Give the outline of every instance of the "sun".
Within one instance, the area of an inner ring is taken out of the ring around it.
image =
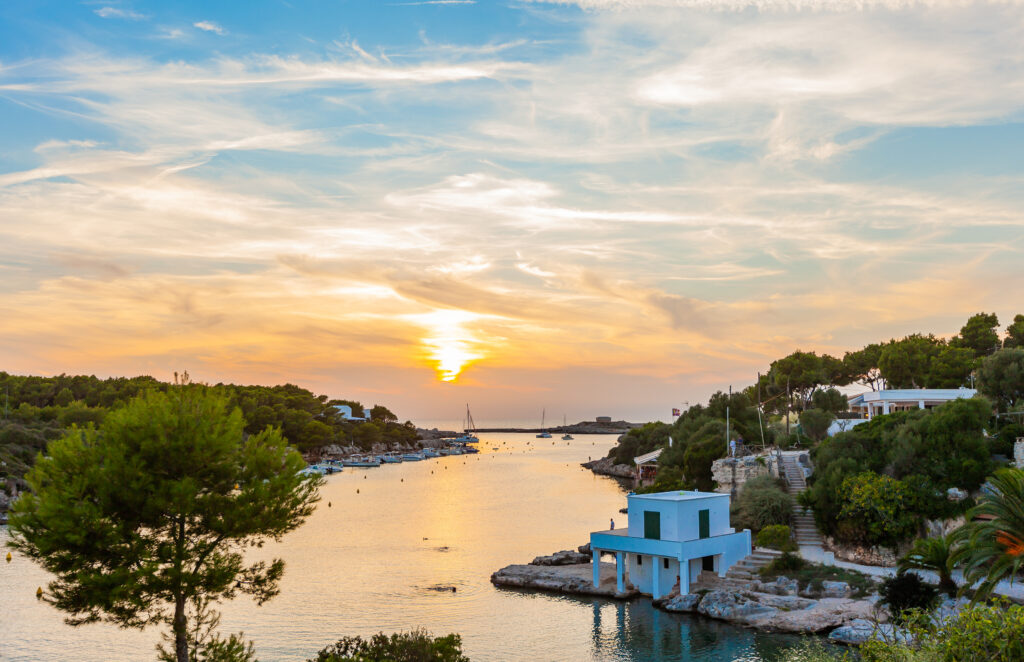
[[[439,382],[455,382],[464,369],[473,362],[485,358],[486,353],[482,348],[481,343],[475,334],[463,325],[481,317],[467,311],[453,310],[441,310],[430,313],[415,316],[417,322],[424,326],[427,332],[421,341],[426,351],[426,358],[435,368]]]

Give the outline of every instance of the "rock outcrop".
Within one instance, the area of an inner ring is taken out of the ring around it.
[[[631,465],[623,464],[615,464],[611,457],[606,457],[600,459],[580,464],[590,470],[595,474],[613,476],[611,477],[634,480],[635,476],[634,469]]]
[[[777,471],[773,472],[774,459],[768,455],[753,455],[736,458],[726,458],[715,460],[712,464],[711,470],[713,480],[717,483],[716,492],[731,494],[735,494],[744,483],[753,478],[764,475],[777,475]]]
[[[601,572],[603,579],[600,587],[594,587],[592,579],[592,564],[557,566],[511,565],[501,569],[491,575],[491,582],[498,586],[536,589],[571,594],[596,595],[625,598],[634,596],[639,593],[630,587],[621,595],[616,592],[615,572],[614,564],[603,563]]]
[[[833,552],[836,559],[866,565],[888,567],[894,567],[897,563],[897,554],[890,549],[878,547],[852,546],[837,544],[830,536],[824,536],[824,550]]]
[[[529,565],[542,566],[558,566],[587,564],[591,562],[592,556],[588,554],[578,551],[568,550],[563,550],[547,556],[538,556],[531,561]]]

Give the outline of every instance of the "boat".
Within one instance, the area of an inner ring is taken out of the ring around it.
[[[326,469],[318,465],[310,465],[299,471],[298,475],[306,476],[317,475],[324,475],[327,473]]]
[[[423,448],[421,452],[426,458],[435,458],[440,457],[440,453],[436,450],[431,448]]]
[[[476,443],[480,440],[475,434],[476,428],[470,410],[468,403],[467,402],[466,411],[466,416],[464,424],[464,432],[453,440],[458,443],[468,444],[469,443]]]
[[[393,453],[387,453],[379,457],[385,463],[402,463],[402,458],[400,455]]]
[[[574,438],[569,432],[565,431],[566,426],[566,418],[563,414],[563,426],[562,426],[564,433],[561,439],[564,440],[573,440]]]
[[[406,453],[402,455],[403,461],[421,461],[425,459],[424,455],[420,453]]]
[[[467,446],[461,449],[463,453],[470,454],[475,454],[480,453],[478,449],[474,447]]]
[[[371,456],[354,456],[343,461],[343,466],[350,467],[379,467],[381,463],[381,459]]]
[[[547,430],[543,430],[545,423],[545,418],[546,410],[542,410],[542,420],[541,424],[542,432],[536,435],[536,438],[542,438],[546,439],[551,438],[551,434]]]

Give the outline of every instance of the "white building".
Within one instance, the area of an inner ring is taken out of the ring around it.
[[[849,406],[851,411],[860,413],[869,421],[874,415],[885,414],[907,410],[933,408],[960,398],[971,398],[978,392],[974,389],[962,388],[955,389],[894,389],[866,392],[849,399]]]
[[[659,598],[667,594],[678,584],[680,594],[688,593],[691,582],[696,581],[702,570],[711,570],[723,577],[728,568],[751,553],[751,534],[749,530],[737,532],[729,526],[729,494],[675,491],[650,494],[632,494],[628,496],[628,527],[624,529],[592,532],[590,540],[593,557],[594,586],[600,586],[600,554],[615,553],[617,592],[624,592],[627,580],[641,592]]]
[[[334,405],[334,407],[337,412],[344,420],[360,422],[368,420],[366,417],[357,417],[353,416],[353,411],[351,406],[347,405]]]

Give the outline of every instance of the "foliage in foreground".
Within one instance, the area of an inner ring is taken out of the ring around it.
[[[955,565],[955,557],[960,541],[957,535],[952,533],[947,535],[931,538],[924,538],[916,540],[912,548],[899,560],[898,567],[900,571],[915,569],[934,572],[938,575],[939,581],[938,585],[939,589],[950,597],[955,597],[958,587],[952,576]]]
[[[1024,566],[1024,471],[1010,468],[1000,470],[988,480],[992,490],[985,493],[970,514],[973,521],[964,528],[969,539],[954,555],[954,561],[963,565],[965,579],[971,584],[980,581],[975,594],[981,598],[990,595],[1000,580],[1018,578]]]
[[[774,524],[765,527],[756,535],[756,547],[769,548],[789,552],[794,552],[798,551],[798,546],[792,538],[790,527],[784,524]]]
[[[73,429],[48,447],[48,457],[40,457],[26,478],[32,490],[17,501],[10,517],[11,545],[55,575],[44,599],[68,614],[67,623],[77,625],[103,620],[136,629],[159,623],[173,626],[176,661],[190,662],[188,606],[248,594],[261,604],[277,594],[284,561],[246,563],[244,550],[279,538],[299,526],[310,513],[317,498],[318,481],[297,475],[305,463],[274,428],[246,437],[240,410],[229,410],[226,397],[199,385],[179,385],[167,393],[151,391],[108,415],[101,428]]]
[[[415,630],[410,632],[387,635],[381,632],[368,639],[360,637],[346,637],[318,652],[318,656],[306,662],[469,662],[469,658],[462,654],[460,634],[451,634],[435,638],[423,630]]]
[[[923,581],[918,574],[912,572],[900,571],[894,576],[884,579],[879,591],[883,604],[887,606],[894,622],[900,624],[905,622],[907,612],[912,610],[926,612],[934,608],[938,599],[938,592],[935,587]]]

